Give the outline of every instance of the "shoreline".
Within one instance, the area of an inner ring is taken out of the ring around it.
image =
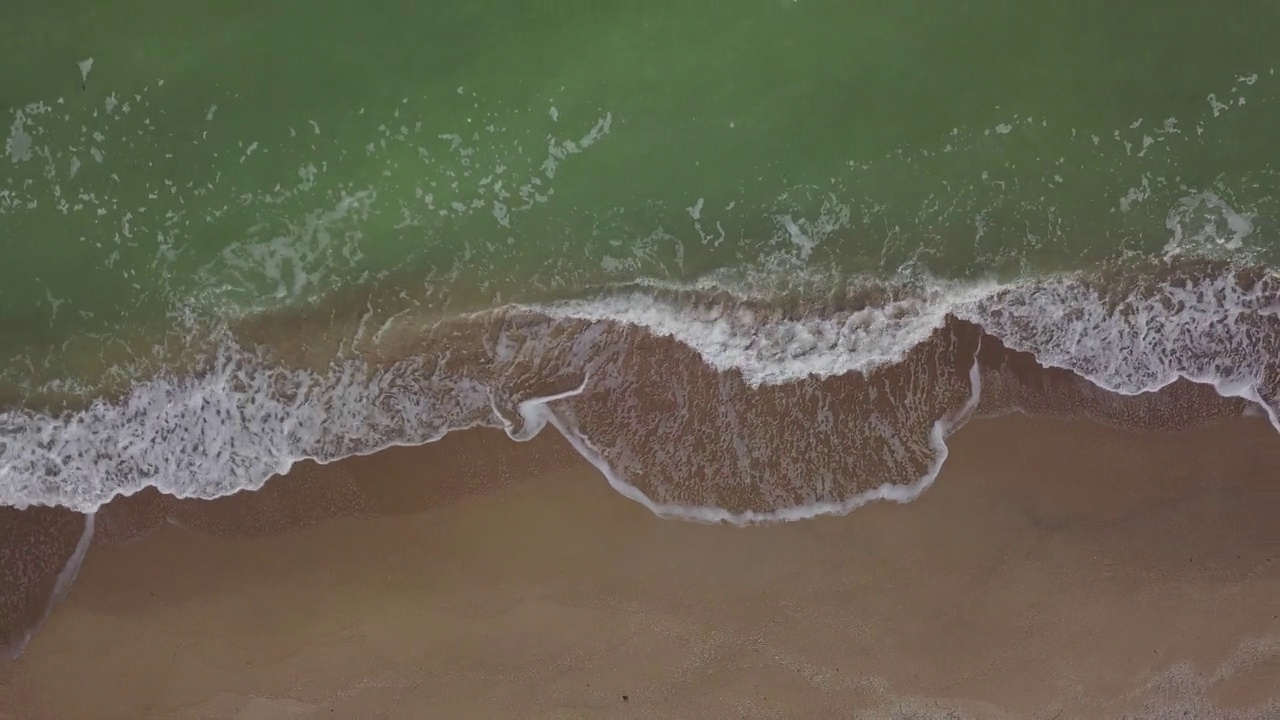
[[[952,425],[981,384],[1013,367],[1025,368],[1072,396],[1066,404],[1108,406],[1075,409],[1092,418],[1153,404],[1146,399],[1191,398],[1208,419],[1258,406],[1276,423],[1280,375],[1262,359],[1273,348],[1280,353],[1280,327],[1263,307],[1203,308],[1159,321],[1154,335],[1129,316],[1138,310],[1112,309],[1093,355],[1064,354],[1063,343],[1080,343],[1075,330],[1026,324],[1036,307],[1025,298],[990,309],[1002,335],[993,335],[985,325],[948,312],[936,328],[918,316],[894,325],[893,312],[816,307],[802,320],[719,299],[704,307],[689,307],[689,322],[705,331],[703,344],[661,327],[529,310],[487,312],[432,326],[424,333],[390,332],[388,356],[365,355],[363,348],[344,363],[324,365],[298,330],[274,347],[223,349],[217,366],[189,377],[160,379],[134,386],[128,397],[53,416],[27,411],[0,413],[6,439],[0,446],[6,506],[61,506],[88,513],[114,497],[128,496],[150,487],[170,496],[211,498],[258,487],[283,466],[310,460],[328,463],[393,447],[428,443],[463,428],[504,427],[513,438],[528,437],[540,422],[564,423],[575,431],[605,404],[619,398],[652,414],[631,418],[639,424],[662,425],[655,402],[679,409],[686,397],[707,396],[718,385],[733,398],[705,398],[714,403],[728,402],[747,414],[782,403],[837,406],[856,427],[866,412],[894,414],[888,424],[917,446],[901,459],[912,469],[879,473],[895,486],[915,482],[933,463],[917,456],[940,453],[938,441],[919,426]],[[1191,349],[1181,348],[1177,323],[1221,324],[1215,314],[1253,313]],[[874,337],[887,321],[893,342],[910,339],[893,362],[877,357]],[[590,428],[580,433],[607,456],[623,427]],[[1262,303],[1276,288],[1253,281],[1238,302]],[[769,511],[767,497],[729,511],[747,517]],[[858,398],[880,385],[890,396],[871,409]],[[815,498],[814,503],[838,505],[867,487]],[[1061,313],[1075,290],[1061,288],[1046,309]],[[860,358],[823,370],[813,365],[844,355]],[[775,362],[788,369],[780,376],[759,376],[760,368]],[[1021,410],[1024,396],[1008,407],[986,408],[979,415]],[[748,337],[722,324],[760,324]],[[1130,411],[1120,424],[1141,427],[1145,421]],[[660,506],[683,504],[644,492]],[[1044,384],[1040,377],[1018,378],[1014,383]],[[673,395],[666,385],[673,380],[686,385]],[[553,412],[544,407],[550,400],[564,400]],[[971,377],[975,358],[982,368],[978,378]],[[1162,411],[1156,425],[1172,420]],[[373,334],[375,344],[390,324]],[[1146,297],[1147,310],[1161,303]]]
[[[513,444],[500,432],[476,429],[436,444],[343,461],[345,476],[302,475],[270,492],[178,503],[187,529],[165,523],[140,541],[116,530],[114,546],[107,512],[75,586],[17,662],[0,665],[0,696],[39,717],[197,717],[240,712],[249,717],[311,717],[337,713],[591,715],[628,711],[684,717],[727,710],[754,717],[853,711],[867,717],[940,717],[949,708],[964,717],[1159,716],[1177,706],[1203,717],[1262,717],[1280,705],[1273,669],[1280,656],[1280,625],[1267,601],[1280,594],[1280,539],[1273,530],[1280,437],[1260,418],[1236,418],[1179,433],[1134,432],[1085,421],[1015,415],[975,420],[953,436],[951,455],[933,487],[909,504],[873,503],[845,516],[743,528],[661,520],[616,493],[557,436]],[[357,487],[360,505],[334,487]],[[138,662],[111,663],[118,652]]]

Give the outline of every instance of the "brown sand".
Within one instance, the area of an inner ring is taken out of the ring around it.
[[[134,545],[94,544],[66,601],[54,611],[18,662],[0,666],[0,718],[624,717],[938,717],[1027,718],[1280,717],[1280,440],[1265,422],[1248,418],[1175,434],[1137,434],[1085,422],[1014,417],[973,422],[951,439],[952,453],[935,485],[913,504],[873,504],[845,517],[740,529],[660,520],[616,492],[549,433],[523,446],[485,430],[422,449],[403,449],[312,471],[361,490],[342,512],[356,517],[320,521],[301,512],[300,531],[267,527],[249,495],[222,503],[216,513],[187,504],[191,518],[220,517],[197,533],[168,524]],[[283,489],[271,507],[289,506]]]

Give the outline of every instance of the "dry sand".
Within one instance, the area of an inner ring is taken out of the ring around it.
[[[935,485],[914,503],[869,505],[848,516],[748,529],[660,520],[618,494],[549,433],[526,445],[476,430],[427,448],[401,449],[311,472],[292,496],[285,481],[262,511],[248,495],[209,508],[186,506],[195,532],[167,524],[133,545],[94,544],[74,585],[17,662],[0,665],[0,718],[76,718],[887,717],[1066,718],[1123,717],[1280,717],[1280,440],[1265,422],[1248,418],[1176,434],[1137,434],[1085,422],[1014,417],[973,422],[951,439],[952,453]],[[269,518],[305,495],[306,483],[337,483],[333,501],[351,516],[283,533]]]

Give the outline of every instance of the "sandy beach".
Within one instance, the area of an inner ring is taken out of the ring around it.
[[[0,13],[0,389],[0,720],[604,719],[1280,720],[1280,62],[1280,2],[841,2],[837,0],[622,2],[55,2],[11,0]]]
[[[1012,416],[975,421],[950,438],[951,454],[934,486],[914,503],[868,505],[845,517],[745,528],[662,520],[617,493],[552,432],[520,445],[493,431],[469,431],[424,448],[397,449],[323,468],[305,468],[259,493],[184,506],[189,530],[168,522],[136,543],[95,541],[73,586],[18,660],[0,666],[0,718],[74,718],[821,717],[930,718],[1275,717],[1280,708],[1280,498],[1276,485],[1280,440],[1260,418],[1243,418],[1179,433],[1136,434],[1088,422]],[[306,507],[317,483],[331,490],[321,509],[289,515],[280,508]]]

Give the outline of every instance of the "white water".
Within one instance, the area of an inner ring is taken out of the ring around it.
[[[543,321],[505,333],[488,376],[459,374],[443,358],[411,357],[377,373],[361,362],[348,362],[325,374],[271,368],[229,345],[209,372],[199,376],[142,381],[119,403],[98,402],[85,411],[54,417],[19,410],[0,415],[0,502],[17,507],[54,504],[89,513],[116,496],[152,487],[179,497],[211,498],[253,488],[305,458],[326,462],[391,446],[428,443],[453,430],[477,426],[506,427],[513,439],[528,439],[550,423],[622,493],[661,515],[708,521],[755,522],[846,512],[875,498],[907,502],[928,487],[946,455],[945,439],[971,410],[937,422],[930,442],[937,461],[927,474],[910,484],[888,483],[837,502],[737,515],[718,508],[654,503],[605,463],[601,449],[556,413],[556,404],[584,391],[586,386],[501,409],[516,389],[499,387],[510,362],[520,357],[551,355],[555,323]],[[1263,388],[1276,339],[1268,324],[1280,316],[1273,277],[1245,291],[1228,278],[1202,281],[1127,300],[1119,313],[1081,282],[1065,277],[1013,286],[936,287],[919,298],[880,308],[805,319],[765,318],[743,309],[686,309],[640,293],[531,309],[562,320],[585,319],[595,323],[572,339],[564,359],[590,378],[606,321],[632,326],[682,342],[720,373],[740,372],[750,386],[780,385],[803,378],[865,372],[897,362],[952,315],[978,324],[1013,348],[1033,353],[1044,365],[1069,369],[1110,391],[1130,395],[1156,390],[1180,378],[1213,385],[1222,396],[1249,398],[1265,408],[1274,426],[1280,424]],[[971,403],[977,403],[978,383],[973,374]],[[507,413],[519,414],[522,427],[516,428]]]

